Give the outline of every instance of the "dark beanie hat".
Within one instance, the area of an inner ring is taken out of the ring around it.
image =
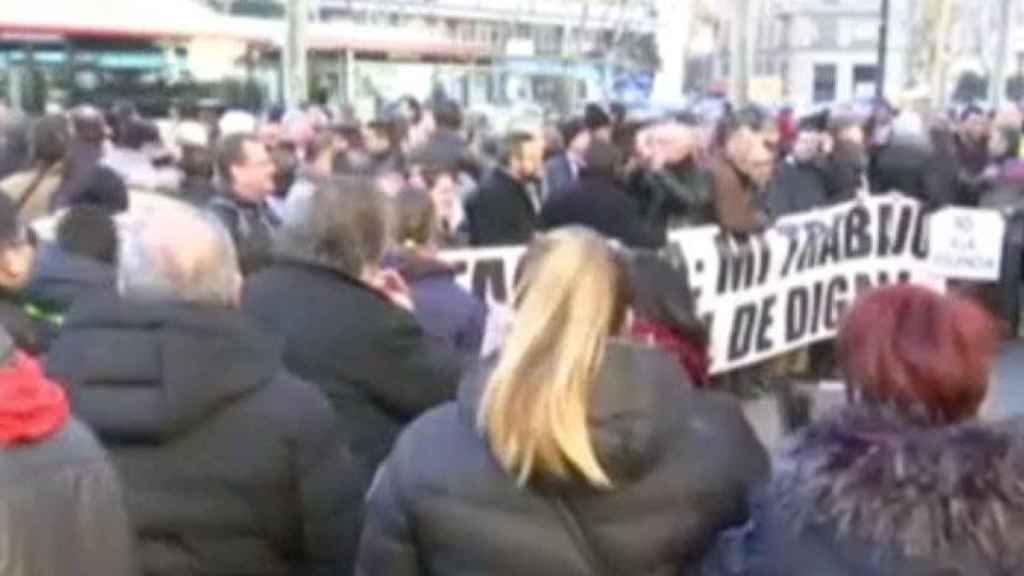
[[[587,128],[591,130],[598,130],[611,125],[611,119],[607,112],[599,105],[595,103],[591,103],[586,105],[584,113],[584,122]]]
[[[118,213],[126,211],[129,206],[128,190],[124,179],[117,173],[106,165],[99,164],[90,171],[86,182],[81,192],[69,201],[69,206],[81,206],[85,205],[96,207],[111,213]]]

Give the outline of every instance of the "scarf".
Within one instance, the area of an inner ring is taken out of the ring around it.
[[[29,443],[45,439],[60,430],[69,418],[69,406],[64,390],[58,385],[45,378],[37,361],[17,350],[7,365],[0,367],[0,447]]]

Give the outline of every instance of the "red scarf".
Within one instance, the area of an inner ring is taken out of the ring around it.
[[[47,438],[62,428],[69,417],[69,408],[64,389],[44,377],[38,362],[18,350],[7,364],[0,368],[0,446],[9,446],[37,441]]]
[[[698,346],[680,337],[672,330],[660,324],[636,317],[632,326],[631,333],[636,340],[651,343],[659,349],[669,354],[687,373],[697,387],[707,387],[710,383],[710,363],[707,353]]]

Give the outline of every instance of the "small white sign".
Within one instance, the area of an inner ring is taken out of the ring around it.
[[[929,264],[935,273],[947,278],[980,281],[997,281],[1000,277],[1003,243],[1006,224],[1001,214],[993,210],[957,208],[947,208],[932,214],[929,224]]]

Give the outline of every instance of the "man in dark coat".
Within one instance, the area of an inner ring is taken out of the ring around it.
[[[544,183],[547,201],[565,190],[579,179],[581,170],[585,164],[585,157],[591,142],[591,136],[582,119],[578,118],[572,118],[560,124],[559,128],[564,144],[564,150],[552,158],[546,161]]]
[[[64,328],[47,359],[47,373],[66,386],[75,413],[95,429],[101,441],[110,450],[124,481],[144,574],[149,576],[207,574],[345,574],[351,571],[360,522],[360,503],[367,473],[354,463],[327,400],[315,387],[285,374],[278,343],[235,309],[241,280],[228,234],[190,207],[169,209],[127,232],[119,270],[120,298],[95,299],[77,305],[67,317]]]
[[[828,201],[828,195],[822,146],[824,135],[811,126],[801,125],[792,149],[792,153],[778,166],[766,191],[766,203],[773,216],[779,217],[807,211],[826,205]]]
[[[524,244],[532,239],[539,221],[540,195],[539,184],[542,176],[544,143],[538,135],[521,132],[513,132],[506,137],[502,154],[502,165],[483,181],[475,194],[467,203],[466,209],[472,246],[490,246]]]
[[[252,135],[234,134],[225,138],[220,145],[218,160],[220,174],[227,188],[210,202],[209,208],[225,226],[235,243],[243,274],[249,274],[268,264],[272,256],[274,232],[279,222],[266,203],[274,191],[275,166],[265,145]]]
[[[464,359],[443,343],[426,335],[413,314],[414,304],[408,288],[396,272],[379,269],[386,238],[385,215],[381,197],[371,183],[354,179],[337,179],[316,194],[307,213],[288,224],[282,236],[282,257],[278,263],[247,280],[243,300],[243,310],[285,341],[285,365],[297,375],[318,385],[328,396],[358,455],[372,467],[386,456],[401,428],[427,409],[453,398]]]
[[[117,228],[113,220],[104,210],[90,206],[82,206],[70,210],[62,217],[57,230],[57,242],[40,245],[34,264],[29,283],[25,290],[27,297],[39,310],[58,315],[70,308],[76,301],[99,293],[113,292],[115,288],[115,269],[118,246]]]
[[[718,125],[716,137],[719,155],[712,161],[711,170],[714,186],[714,205],[718,225],[727,233],[740,235],[760,232],[769,225],[770,217],[763,208],[762,191],[770,180],[774,169],[774,155],[766,140],[764,116],[757,109],[747,108],[726,117]]]
[[[416,147],[410,154],[410,160],[413,164],[440,166],[465,174],[476,180],[480,175],[480,169],[470,150],[468,142],[461,132],[463,128],[463,116],[462,111],[456,102],[446,99],[442,99],[433,105],[434,129],[425,142]]]
[[[746,493],[768,474],[768,458],[738,408],[727,398],[694,390],[684,373],[658,350],[616,342],[607,347],[603,365],[596,376],[588,420],[594,451],[613,482],[609,490],[596,490],[584,484],[540,476],[523,488],[501,468],[480,431],[476,418],[491,367],[482,367],[467,377],[456,401],[428,413],[405,432],[379,474],[368,498],[367,526],[362,537],[358,576],[474,575],[593,576],[599,572],[586,559],[588,546],[612,574],[688,574],[723,529],[746,522]],[[572,512],[583,536],[574,535],[559,512],[560,500]]]
[[[961,183],[964,189],[964,194],[968,197],[976,199],[984,187],[983,173],[989,164],[989,141],[991,128],[989,120],[984,111],[976,106],[969,106],[962,112],[960,125],[956,138],[955,143]]]
[[[660,231],[679,227],[696,226],[714,223],[714,212],[711,174],[696,160],[696,143],[692,128],[680,123],[670,123],[652,127],[647,132],[650,143],[650,157],[645,159],[648,164],[637,169],[629,179],[628,192],[636,202],[643,218],[648,225]]]
[[[938,153],[920,119],[905,113],[897,119],[893,126],[890,142],[877,153],[875,164],[875,183],[883,193],[897,191],[921,201],[930,210],[954,204],[958,201],[958,190],[955,182],[946,176],[946,171],[936,162],[943,162],[943,156]]]
[[[15,349],[10,336],[0,330],[0,548],[3,552],[3,573],[7,576],[63,576],[71,574],[137,575],[130,524],[126,515],[120,481],[107,455],[89,430],[71,417],[66,396],[59,385],[46,379],[35,360]]]
[[[541,227],[546,230],[563,226],[578,225],[589,227],[630,247],[657,249],[665,244],[664,232],[657,230],[642,220],[634,203],[619,186],[615,179],[615,170],[617,157],[616,150],[610,143],[595,140],[588,150],[580,179],[546,203],[541,212]]]

